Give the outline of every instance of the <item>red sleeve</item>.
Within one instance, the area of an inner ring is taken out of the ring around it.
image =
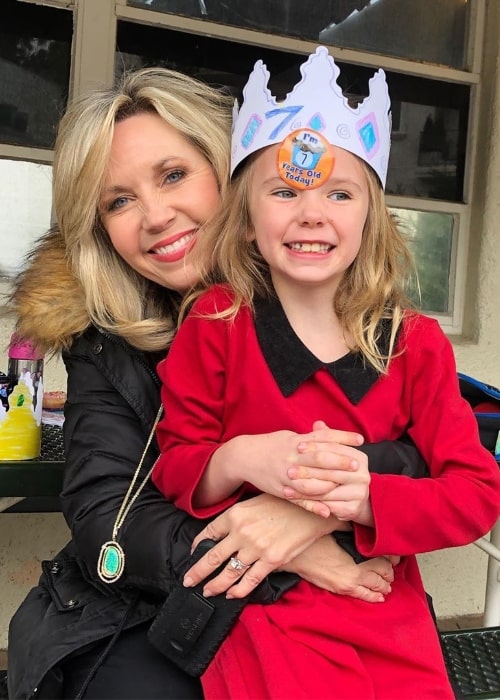
[[[209,517],[223,510],[238,500],[239,492],[215,506],[194,510],[192,502],[193,494],[213,453],[223,441],[222,431],[226,377],[226,354],[231,320],[207,318],[209,314],[228,305],[229,294],[218,286],[200,297],[178,331],[167,357],[157,367],[162,383],[161,397],[164,408],[164,415],[157,428],[157,437],[161,454],[155,466],[152,478],[157,488],[180,508],[200,518]]]
[[[478,425],[470,406],[460,395],[453,348],[436,321],[419,316],[417,320],[407,321],[405,329],[405,352],[393,361],[404,372],[405,392],[410,403],[411,417],[408,432],[430,468],[431,477],[415,480],[402,476],[373,474],[370,490],[375,527],[371,528],[355,525],[356,541],[359,550],[366,556],[389,554],[405,555],[468,544],[489,531],[500,515],[500,469],[494,458],[480,443]]]

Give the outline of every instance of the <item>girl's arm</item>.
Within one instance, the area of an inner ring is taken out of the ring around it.
[[[361,443],[362,435],[352,432],[329,429],[325,427],[303,435],[285,430],[264,434],[238,436],[219,446],[212,455],[193,495],[193,502],[196,508],[211,505],[225,499],[251,477],[252,484],[261,491],[280,497],[294,497],[291,489],[298,474],[309,474],[313,469],[319,478],[305,480],[307,491],[301,496],[295,496],[297,504],[309,511],[328,518],[332,512],[321,496],[338,485],[331,480],[348,474],[352,497],[349,506],[353,507],[354,492],[362,501],[368,499],[368,460],[367,455],[353,448]],[[308,445],[308,450],[301,450],[300,445]]]
[[[480,443],[477,421],[469,404],[461,397],[453,348],[435,320],[419,318],[409,323],[406,330],[406,350],[395,361],[391,371],[404,377],[411,416],[408,432],[429,466],[430,478],[412,479],[384,474],[374,474],[370,486],[370,499],[374,522],[373,527],[354,526],[357,546],[360,552],[368,557],[383,553],[412,554],[468,544],[489,531],[500,515],[500,469],[493,457]]]

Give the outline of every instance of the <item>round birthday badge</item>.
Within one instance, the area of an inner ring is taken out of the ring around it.
[[[280,177],[286,182],[299,189],[311,189],[319,186],[325,182],[331,174],[334,163],[333,149],[330,144],[320,133],[310,129],[300,129],[293,132],[282,142],[278,154],[278,169]]]

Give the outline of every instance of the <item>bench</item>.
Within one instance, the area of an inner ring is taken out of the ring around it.
[[[500,627],[484,627],[477,629],[444,632],[440,634],[443,652],[449,676],[455,688],[459,688],[464,698],[491,700],[500,698]]]
[[[485,618],[489,626],[477,629],[441,632],[440,637],[447,668],[454,687],[459,689],[464,699],[500,700],[500,628],[492,625],[500,623],[500,617],[497,613],[500,605],[500,520],[489,539],[482,538],[475,543],[489,555],[488,586],[485,607]],[[12,462],[0,462],[0,512],[44,512],[60,510],[59,501],[64,465],[64,458],[61,427],[43,425],[41,457],[35,460]],[[5,672],[0,671],[0,699],[1,695],[2,676]],[[492,615],[497,615],[493,622]]]

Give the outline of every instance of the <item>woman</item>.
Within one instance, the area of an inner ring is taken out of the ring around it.
[[[170,505],[148,480],[137,490],[158,454],[154,444],[142,455],[161,403],[156,365],[173,338],[181,296],[197,278],[187,256],[208,219],[216,213],[228,180],[232,100],[200,82],[166,69],[144,69],[126,76],[116,88],[95,92],[72,103],[61,121],[55,149],[53,188],[57,224],[35,249],[12,294],[12,306],[18,316],[18,332],[50,352],[62,352],[68,376],[64,431],[66,467],[61,503],[73,540],[52,562],[44,562],[40,585],[33,589],[14,616],[9,631],[9,690],[11,698],[201,698],[199,680],[187,677],[150,646],[146,636],[152,621],[173,585],[185,571],[194,537],[203,527],[206,536],[222,540],[211,552],[211,562],[227,560],[223,547],[236,551],[250,543],[263,562],[261,577],[283,566],[324,588],[374,601],[385,599],[394,573],[388,559],[377,558],[356,567],[330,536],[327,520],[264,494],[234,507],[209,524],[194,520]],[[356,434],[330,430],[339,442],[356,446],[361,440]],[[246,459],[270,462],[272,451],[253,451]],[[268,600],[279,594],[270,577]],[[398,445],[398,461],[404,461],[404,446]],[[293,585],[297,576],[290,575],[284,586]],[[381,447],[384,460],[392,452]]]

